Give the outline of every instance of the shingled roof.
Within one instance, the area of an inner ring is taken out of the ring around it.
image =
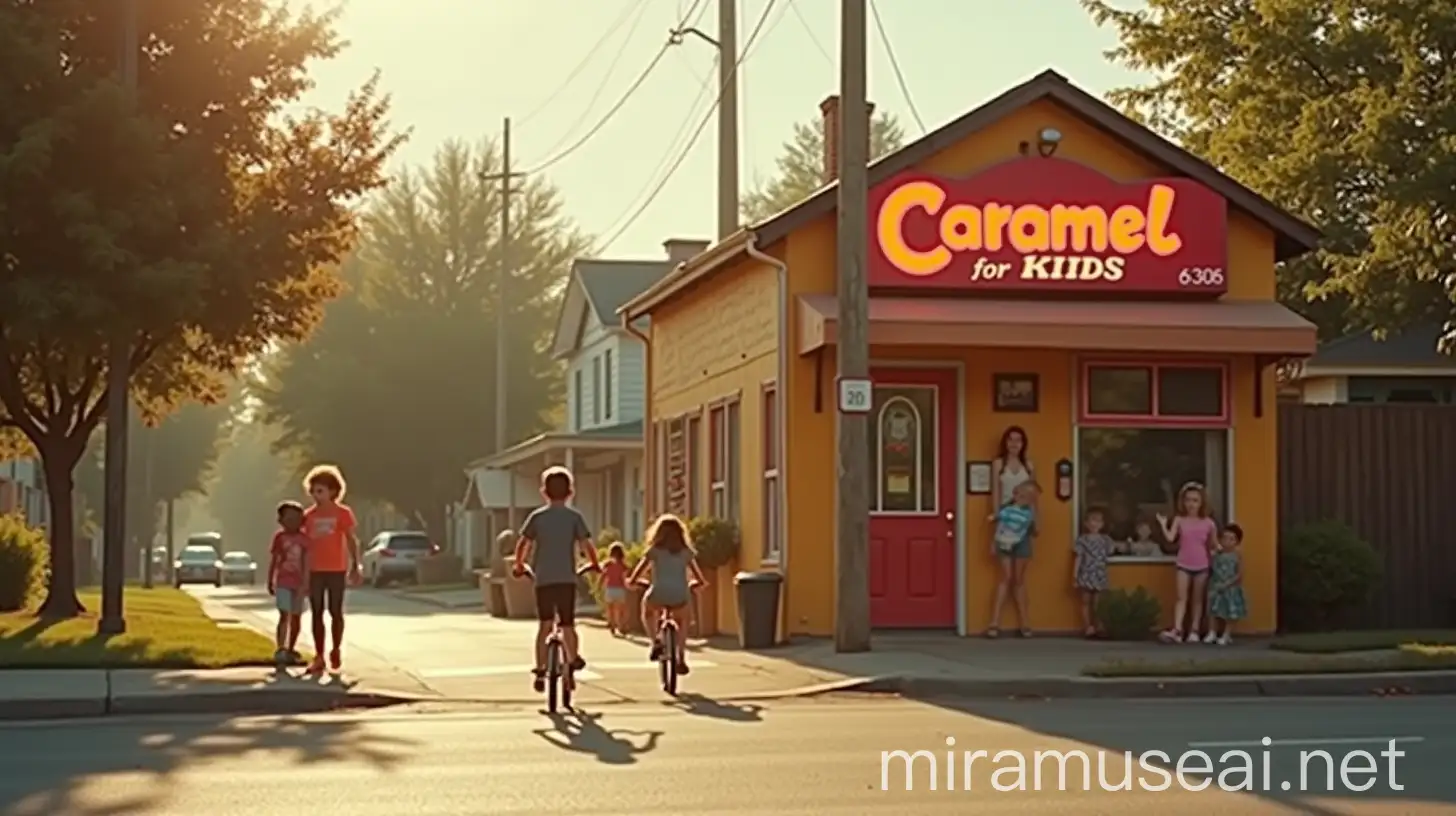
[[[1456,359],[1440,352],[1438,345],[1444,329],[1438,321],[1415,325],[1381,339],[1369,331],[1345,336],[1326,343],[1306,363],[1306,368],[1361,368],[1365,367],[1420,368],[1425,367],[1456,368]]]

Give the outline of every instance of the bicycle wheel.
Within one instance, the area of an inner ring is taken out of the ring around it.
[[[562,646],[559,641],[553,640],[548,645],[547,665],[546,669],[547,677],[547,711],[555,714],[558,710],[558,696],[560,691],[562,660]]]
[[[675,626],[668,626],[664,632],[663,643],[663,655],[660,663],[664,691],[670,695],[675,695],[677,691],[677,643],[678,633]]]

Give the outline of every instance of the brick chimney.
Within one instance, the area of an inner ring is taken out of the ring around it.
[[[838,95],[830,95],[824,99],[820,106],[824,131],[824,148],[822,177],[825,183],[837,180],[839,159],[839,132],[841,103]],[[875,107],[874,103],[867,103],[867,115],[872,123]]]
[[[706,250],[710,246],[710,242],[706,240],[673,238],[665,241],[663,245],[669,260],[674,266],[684,263]]]

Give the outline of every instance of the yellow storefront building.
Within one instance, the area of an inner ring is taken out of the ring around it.
[[[737,519],[743,536],[738,562],[721,570],[710,598],[720,630],[734,631],[733,569],[777,569],[783,576],[781,635],[826,635],[834,630],[835,423],[840,408],[868,411],[870,428],[870,608],[873,627],[983,632],[1001,576],[987,519],[1000,501],[991,466],[1004,436],[1019,430],[1042,489],[1034,550],[1026,569],[1031,629],[1046,633],[1079,631],[1081,607],[1072,585],[1073,543],[1086,510],[1102,509],[1119,550],[1109,568],[1113,588],[1147,587],[1171,619],[1175,582],[1172,548],[1148,522],[1172,509],[1172,495],[1187,481],[1206,485],[1215,520],[1244,528],[1244,584],[1250,610],[1242,632],[1268,632],[1277,628],[1276,366],[1314,352],[1315,327],[1275,302],[1275,265],[1312,249],[1318,232],[1180,149],[1049,71],[874,164],[870,171],[869,254],[871,391],[863,406],[840,405],[857,394],[836,384],[836,192],[833,184],[782,214],[739,231],[673,271],[621,311],[627,326],[650,316],[647,341],[647,508]],[[832,173],[838,109],[826,99],[826,167]]]

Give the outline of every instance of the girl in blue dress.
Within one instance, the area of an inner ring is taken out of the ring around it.
[[[1208,614],[1210,625],[1204,642],[1208,644],[1228,645],[1231,641],[1231,631],[1234,623],[1245,618],[1247,614],[1246,600],[1242,585],[1241,550],[1243,531],[1238,524],[1228,524],[1219,535],[1218,550],[1212,555]]]

